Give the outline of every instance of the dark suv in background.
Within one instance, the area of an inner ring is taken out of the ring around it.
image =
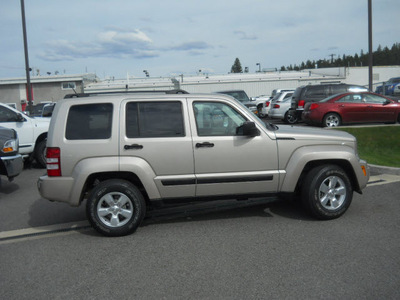
[[[305,103],[310,102],[316,102],[333,95],[348,92],[365,92],[369,90],[366,87],[357,85],[347,84],[321,84],[317,85],[310,85],[298,87],[295,91],[292,97],[291,103],[291,107],[289,110],[289,115],[297,118],[297,120],[301,120],[301,115],[304,109]]]

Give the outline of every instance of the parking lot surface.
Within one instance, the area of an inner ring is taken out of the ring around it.
[[[4,181],[0,189],[0,201],[2,208],[0,212],[0,299],[40,299],[45,297],[55,299],[133,298],[148,299],[220,298],[239,299],[247,298],[294,299],[332,299],[337,298],[394,299],[399,297],[400,275],[399,195],[400,191],[399,177],[378,175],[373,176],[363,195],[355,194],[352,205],[346,214],[339,219],[330,221],[316,221],[303,212],[300,206],[288,200],[246,206],[239,202],[235,205],[227,202],[218,209],[198,211],[183,210],[147,218],[142,226],[132,235],[119,238],[107,238],[99,235],[87,225],[84,207],[73,208],[61,203],[52,203],[40,198],[36,188],[36,180],[45,170],[32,168],[26,170],[11,183]]]

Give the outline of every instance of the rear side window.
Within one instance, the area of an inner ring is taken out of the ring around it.
[[[326,96],[325,87],[326,86],[314,86],[309,88],[308,88],[305,95],[307,97],[313,98],[316,97],[320,98],[318,97],[324,98]]]
[[[334,94],[345,93],[347,90],[346,86],[342,85],[332,85],[331,88],[331,92],[332,96]]]
[[[176,101],[165,101],[161,102],[129,102],[126,107],[126,136],[129,138],[135,138],[142,137],[140,138],[153,137],[181,137],[185,136],[184,125],[181,102]]]
[[[68,115],[65,135],[67,140],[107,139],[111,137],[112,119],[113,105],[110,103],[98,103],[96,104],[87,104],[71,106]]]

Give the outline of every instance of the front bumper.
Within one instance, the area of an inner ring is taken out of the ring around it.
[[[21,154],[16,154],[18,155],[10,156],[0,157],[1,161],[0,172],[1,175],[4,175],[11,179],[21,173],[23,169],[23,160]]]

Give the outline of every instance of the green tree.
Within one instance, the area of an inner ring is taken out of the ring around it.
[[[236,58],[233,65],[232,65],[231,69],[231,73],[241,73],[243,72],[241,64],[239,59],[237,58]]]

